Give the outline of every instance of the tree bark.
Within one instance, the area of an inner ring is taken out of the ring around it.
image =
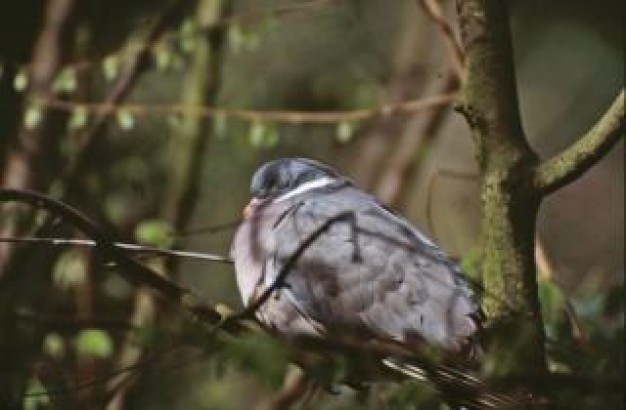
[[[466,53],[466,70],[463,84],[461,109],[468,121],[478,149],[477,156],[481,174],[483,281],[485,291],[483,305],[489,325],[494,328],[494,339],[490,351],[489,370],[499,374],[545,370],[545,361],[543,324],[537,294],[536,271],[534,260],[534,233],[540,197],[532,182],[532,173],[539,159],[528,143],[522,128],[519,111],[506,2],[495,0],[461,0],[458,4],[462,40]]]
[[[541,161],[530,146],[522,129],[519,111],[507,8],[507,2],[499,0],[458,0],[457,5],[463,45],[467,54],[460,108],[470,125],[477,148],[477,158],[481,172],[483,278],[484,296],[483,304],[492,338],[484,369],[488,374],[502,376],[539,374],[546,371],[544,342],[545,336],[538,297],[534,256],[535,226],[541,199],[546,195],[575,180],[606,154],[619,140],[625,129],[624,92],[620,93],[611,107],[592,129],[569,148],[549,160]]]

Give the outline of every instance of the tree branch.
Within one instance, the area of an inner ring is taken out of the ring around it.
[[[19,202],[42,208],[52,213],[63,217],[67,221],[95,241],[105,257],[119,265],[121,274],[130,282],[136,284],[148,285],[176,303],[182,303],[184,296],[191,294],[190,290],[183,288],[168,280],[124,254],[122,250],[116,247],[115,240],[103,232],[91,221],[77,210],[48,196],[32,191],[0,188],[0,202]]]
[[[438,0],[419,0],[418,2],[429,17],[436,25],[445,45],[449,57],[450,63],[457,79],[462,78],[464,69],[465,59],[464,53],[461,46],[457,40],[453,29],[451,25],[446,19],[441,6]]]
[[[182,257],[194,259],[229,264],[233,263],[231,259],[220,255],[198,252],[158,248],[154,247],[140,245],[132,243],[114,242],[111,244],[116,248],[138,253],[149,254],[153,255],[166,256]],[[76,239],[31,237],[16,237],[6,238],[0,237],[0,243],[21,243],[36,244],[54,246],[74,246],[92,248],[99,245],[96,241],[89,239]]]
[[[559,154],[543,162],[536,168],[535,183],[543,195],[549,194],[574,181],[581,176],[607,154],[617,143],[626,130],[625,97],[625,93],[623,89],[611,106],[597,123],[591,129],[568,148]]]
[[[40,100],[39,103],[51,109],[68,112],[72,112],[77,108],[81,108],[96,116],[107,115],[115,111],[124,111],[134,115],[180,114],[195,115],[204,117],[221,116],[228,118],[251,121],[268,121],[295,124],[309,123],[314,124],[332,124],[343,121],[360,121],[378,117],[385,117],[393,115],[408,114],[445,105],[449,105],[457,100],[457,93],[452,92],[400,102],[393,104],[385,104],[379,107],[334,111],[302,111],[280,110],[265,110],[226,108],[222,108],[206,105],[192,106],[181,104],[144,104],[136,103],[114,104],[107,102],[72,102],[56,99]]]

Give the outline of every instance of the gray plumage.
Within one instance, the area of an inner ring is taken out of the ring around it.
[[[303,241],[328,220],[343,212],[352,212],[356,221],[355,225],[343,220],[335,223],[307,248],[288,273],[284,284],[256,312],[258,319],[265,326],[286,339],[303,335],[328,338],[357,338],[364,341],[371,339],[396,342],[411,348],[417,348],[424,343],[455,353],[472,344],[479,327],[477,319],[479,308],[457,268],[437,247],[403,219],[386,209],[371,196],[356,188],[347,180],[325,166],[318,175],[305,173],[319,165],[308,160],[289,159],[275,162],[277,170],[260,169],[255,176],[252,191],[257,198],[251,206],[250,213],[240,226],[235,236],[231,251],[235,264],[237,280],[244,304],[248,305],[276,280],[277,275]],[[298,193],[293,190],[313,181],[326,181],[318,187]]]

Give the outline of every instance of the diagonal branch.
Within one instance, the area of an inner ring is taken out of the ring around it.
[[[535,177],[535,184],[543,195],[551,193],[577,179],[607,154],[617,143],[626,130],[625,97],[624,89],[622,90],[611,106],[597,123],[583,136],[567,149],[552,158],[545,161],[536,168]]]
[[[463,73],[465,61],[465,56],[462,48],[455,36],[454,30],[451,25],[446,19],[441,6],[438,0],[420,0],[418,1],[425,12],[433,21],[437,26],[444,43],[454,72],[457,80],[459,80],[463,77]]]
[[[166,249],[140,245],[132,243],[114,242],[111,244],[116,248],[126,250],[134,253],[167,256],[182,257],[212,262],[216,262],[228,264],[233,264],[232,260],[226,257],[219,255],[200,252]],[[19,243],[36,244],[52,246],[72,246],[92,248],[100,245],[96,241],[89,239],[71,239],[51,237],[46,238],[38,237],[14,237],[8,238],[0,237],[0,243]]]
[[[285,280],[296,264],[307,249],[323,234],[334,224],[341,221],[345,221],[349,222],[352,229],[352,240],[355,245],[355,249],[353,257],[354,260],[360,260],[360,254],[358,248],[356,232],[356,217],[352,211],[346,211],[328,219],[305,239],[296,249],[280,270],[272,284],[264,290],[256,300],[245,308],[241,313],[235,315],[228,319],[235,320],[249,317],[255,313],[270,297],[273,292],[285,285]]]
[[[105,257],[114,262],[121,268],[120,272],[130,283],[147,285],[158,291],[168,299],[181,304],[185,295],[194,295],[187,289],[183,288],[164,278],[155,272],[125,255],[123,251],[115,246],[115,240],[100,230],[91,220],[75,209],[46,195],[32,191],[0,188],[0,202],[18,202],[45,209],[53,214],[61,216],[67,221],[95,241]]]

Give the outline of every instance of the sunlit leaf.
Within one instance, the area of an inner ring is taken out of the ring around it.
[[[72,111],[72,113],[68,122],[68,127],[72,130],[76,130],[81,129],[85,127],[87,122],[88,116],[87,108],[82,105],[77,105]]]
[[[222,113],[217,113],[213,119],[213,129],[214,135],[218,138],[223,138],[226,136],[227,128],[227,116]]]
[[[260,121],[255,121],[251,124],[248,137],[250,144],[254,147],[259,147],[262,145],[264,136],[266,129],[265,124]]]
[[[166,70],[171,65],[172,61],[172,54],[164,43],[159,43],[153,48],[153,52],[157,69],[162,70]]]
[[[84,282],[87,276],[87,263],[83,254],[81,251],[75,249],[71,249],[62,253],[57,260],[53,269],[53,278],[56,285],[61,289],[66,290]]]
[[[154,220],[150,220],[144,221],[137,225],[135,232],[135,237],[137,241],[141,243],[159,247],[168,247],[172,245],[173,241],[173,227],[167,222],[162,220],[156,219]]]
[[[76,351],[79,356],[88,357],[105,358],[110,357],[113,352],[114,347],[111,339],[107,332],[99,329],[84,329],[76,336],[75,343]]]
[[[19,92],[25,90],[28,85],[29,79],[28,81],[28,76],[26,70],[22,69],[21,69],[14,78],[13,85],[15,90]]]
[[[354,124],[350,122],[346,121],[342,121],[337,124],[336,137],[338,142],[342,143],[346,143],[351,140],[354,133]]]
[[[132,294],[132,286],[122,277],[117,274],[111,273],[106,276],[103,281],[101,285],[104,293],[108,296],[112,298],[121,300],[129,298]]]
[[[480,282],[481,278],[481,273],[482,253],[480,248],[477,246],[471,249],[464,255],[459,264],[461,270],[465,276],[475,281],[476,282]]]
[[[77,84],[76,71],[71,68],[67,68],[62,70],[55,80],[53,84],[53,90],[57,91],[68,92],[72,92],[76,90]]]
[[[195,22],[191,19],[186,19],[183,23],[180,28],[179,44],[180,48],[183,52],[188,53],[192,52],[195,46],[196,37],[195,34],[196,30],[197,30]]]
[[[269,127],[268,126],[263,139],[263,146],[267,148],[272,148],[276,146],[279,142],[280,138],[279,137],[279,133],[277,127],[273,125]]]
[[[23,410],[37,410],[42,408],[50,404],[50,399],[48,395],[45,386],[41,382],[38,377],[32,377],[28,382],[25,392],[23,402]]]
[[[119,72],[119,68],[120,64],[118,56],[114,55],[110,55],[103,60],[102,65],[103,73],[106,80],[112,80],[116,78]]]
[[[564,317],[566,298],[562,290],[553,280],[545,279],[540,279],[538,283],[539,298],[541,303],[542,313],[547,332],[549,336],[555,336],[556,328],[559,324],[560,320]]]
[[[128,111],[124,110],[117,110],[116,112],[116,116],[117,122],[121,129],[125,130],[129,130],[133,128],[135,123],[134,118]]]
[[[28,129],[34,129],[40,124],[43,117],[41,107],[33,104],[28,107],[24,115],[24,127]]]
[[[229,47],[234,54],[236,54],[240,52],[244,46],[245,40],[245,36],[240,26],[236,24],[233,24],[229,27],[227,35],[228,43]]]
[[[65,354],[65,342],[63,338],[60,334],[52,332],[46,335],[43,342],[43,350],[45,353],[53,358],[58,359],[63,358]]]

